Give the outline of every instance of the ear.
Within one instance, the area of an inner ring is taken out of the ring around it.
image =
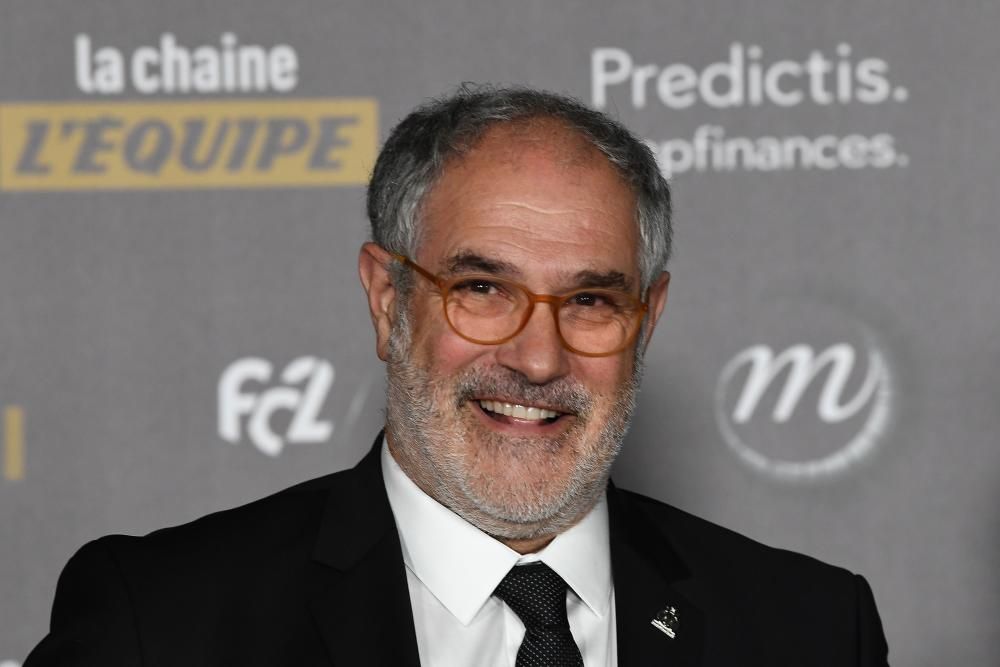
[[[644,341],[647,348],[656,326],[666,304],[670,276],[669,272],[664,271],[653,283],[648,290],[648,297],[649,309],[644,326],[645,328],[645,336]]]
[[[375,243],[367,242],[360,249],[358,267],[360,280],[366,292],[372,321],[376,335],[376,348],[379,358],[385,362],[387,358],[389,336],[395,319],[396,288],[391,281],[388,266],[394,259],[389,253]]]

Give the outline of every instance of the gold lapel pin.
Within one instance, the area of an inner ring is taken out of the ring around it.
[[[676,637],[677,630],[679,626],[679,621],[676,608],[672,606],[668,606],[656,614],[651,622],[653,626],[665,634],[668,638],[673,639]]]

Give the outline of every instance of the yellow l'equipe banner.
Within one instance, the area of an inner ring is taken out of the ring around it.
[[[372,98],[310,99],[63,103],[0,105],[0,190],[74,190],[311,187],[366,184],[377,152],[377,101]]]

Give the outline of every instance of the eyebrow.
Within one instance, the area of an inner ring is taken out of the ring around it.
[[[615,289],[630,293],[633,289],[633,281],[622,272],[614,270],[603,272],[588,270],[584,270],[576,273],[573,282],[580,287],[587,288],[594,288]]]
[[[472,271],[495,275],[499,275],[515,277],[521,277],[521,272],[514,264],[502,260],[486,257],[470,251],[461,251],[448,258],[446,262],[447,273],[454,274]]]
[[[445,261],[447,273],[453,275],[468,272],[475,272],[504,277],[520,279],[524,276],[521,271],[515,264],[496,258],[486,257],[472,251],[462,250],[450,257]],[[632,293],[635,282],[625,274],[617,270],[601,271],[585,269],[572,274],[565,282],[571,290],[590,288],[614,289]]]

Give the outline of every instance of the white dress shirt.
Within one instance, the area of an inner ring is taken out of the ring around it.
[[[515,564],[542,560],[568,583],[567,606],[570,628],[587,667],[617,667],[614,595],[611,571],[606,497],[602,495],[595,508],[574,527],[559,535],[540,552],[523,556],[476,528],[424,493],[399,467],[383,441],[381,456],[384,483],[400,537],[407,578],[421,666],[427,667],[513,667],[525,630],[518,616],[491,593]]]

